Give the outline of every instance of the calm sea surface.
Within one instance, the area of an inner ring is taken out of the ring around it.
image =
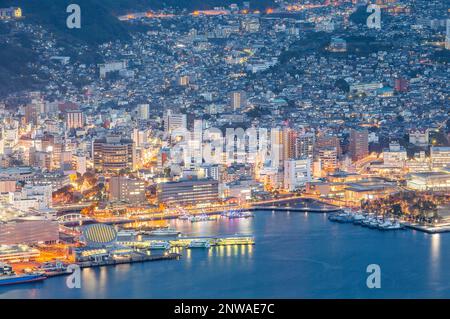
[[[0,298],[250,298],[446,298],[450,298],[450,233],[431,235],[411,230],[384,232],[350,224],[329,223],[325,214],[274,212],[256,212],[255,218],[193,223],[186,221],[171,221],[172,225],[187,235],[202,236],[214,235],[253,234],[257,243],[253,246],[240,246],[205,249],[182,250],[183,257],[179,260],[160,261],[82,270],[82,286],[79,290],[66,288],[65,277],[52,278],[41,282],[0,288]],[[368,289],[366,285],[366,267],[370,264],[378,264],[381,268],[381,289]]]

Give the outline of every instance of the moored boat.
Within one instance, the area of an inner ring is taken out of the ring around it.
[[[197,239],[199,240],[193,240],[189,243],[188,248],[209,248],[211,246],[209,241],[207,240]]]
[[[41,273],[33,272],[35,273],[21,274],[16,274],[12,267],[6,264],[2,263],[0,265],[0,286],[5,285],[9,285],[34,282],[45,280],[47,277]]]
[[[192,216],[189,219],[190,222],[198,222],[207,221],[211,221],[215,220],[215,219],[205,214],[200,215]]]
[[[161,228],[163,229],[158,229],[146,232],[145,233],[146,235],[153,236],[177,236],[181,233],[175,229],[171,228]]]
[[[166,241],[153,241],[155,242],[151,242],[149,246],[149,249],[153,250],[162,249],[166,250],[170,249],[170,243]]]

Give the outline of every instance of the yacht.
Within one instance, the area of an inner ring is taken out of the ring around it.
[[[340,213],[329,215],[328,219],[331,221],[333,221],[343,223],[349,223],[353,221],[351,213],[345,212],[345,211]]]
[[[394,230],[401,229],[404,227],[397,221],[385,221],[385,222],[380,224],[378,227],[382,230]]]
[[[360,213],[358,213],[353,216],[353,223],[358,225],[363,223],[362,222],[366,219],[366,218],[367,217]]]

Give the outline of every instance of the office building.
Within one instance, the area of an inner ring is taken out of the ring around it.
[[[145,195],[145,184],[143,180],[135,179],[123,176],[114,176],[109,179],[109,197],[111,201],[119,201],[136,204],[139,203],[144,203],[146,198]]]
[[[66,112],[66,128],[69,129],[73,129],[82,128],[84,125],[84,116],[82,111],[76,110],[71,110]]]
[[[231,108],[234,111],[236,111],[246,106],[246,96],[245,92],[241,91],[235,91],[230,94]]]
[[[368,131],[365,129],[358,130],[354,129],[351,129],[350,134],[350,146],[349,150],[351,158],[353,161],[357,161],[368,156],[369,152],[368,145]]]
[[[300,188],[305,186],[307,182],[311,182],[311,161],[308,157],[304,159],[296,159],[286,160],[284,164],[284,188],[289,191],[293,191]]]
[[[217,202],[219,198],[218,181],[210,179],[194,179],[192,180],[183,180],[175,182],[171,182],[158,184],[157,192],[158,200],[161,203],[169,205],[190,205],[205,204]]]
[[[94,170],[102,172],[117,172],[121,170],[133,170],[135,167],[135,146],[132,140],[119,137],[120,136],[108,136],[108,137],[97,139],[93,142],[93,156]]]
[[[431,147],[430,151],[431,167],[434,170],[439,170],[443,168],[450,168],[450,147]]]

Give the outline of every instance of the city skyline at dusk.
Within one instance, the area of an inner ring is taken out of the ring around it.
[[[0,299],[188,299],[192,303],[174,305],[172,315],[262,314],[272,317],[281,314],[277,303],[195,305],[196,299],[449,299],[450,261],[450,87],[450,7],[448,1],[418,0],[198,1],[108,0],[102,1],[0,0]]]

